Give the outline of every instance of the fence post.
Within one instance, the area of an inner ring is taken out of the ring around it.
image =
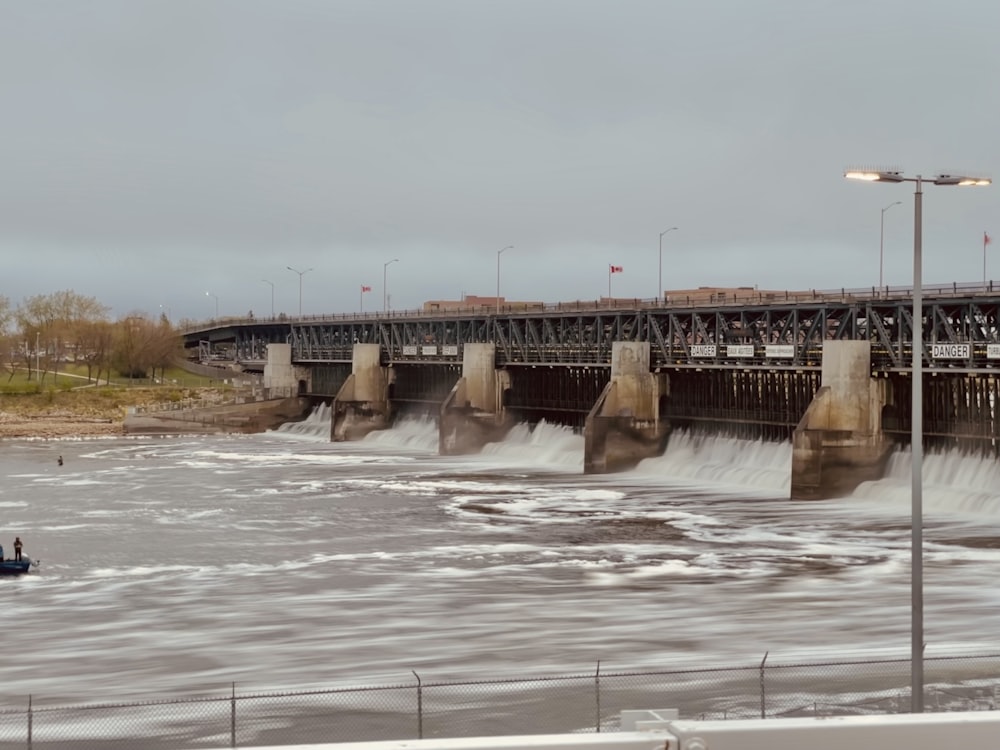
[[[600,660],[598,660],[595,675],[595,694],[596,704],[595,727],[596,734],[601,732],[601,705],[600,682]]]
[[[230,748],[236,748],[236,705],[235,682],[233,682],[231,688],[231,725],[230,729],[231,739]]]
[[[765,682],[765,664],[769,652],[766,652],[761,662],[759,670],[760,670],[760,712],[762,720],[766,718],[766,705]]]
[[[27,749],[32,750],[33,744],[33,722],[32,699],[31,693],[29,694],[27,724]]]
[[[417,680],[417,707],[418,729],[418,739],[423,739],[422,710],[422,684],[420,676],[415,671],[411,670]]]

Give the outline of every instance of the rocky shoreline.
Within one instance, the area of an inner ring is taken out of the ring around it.
[[[184,403],[209,407],[226,401],[234,392],[215,388],[181,389],[132,387],[128,388],[93,388],[26,394],[0,394],[0,439],[67,439],[126,435],[125,422],[128,414],[139,409],[154,412]]]
[[[98,418],[81,418],[69,415],[65,416],[50,416],[24,417],[0,412],[0,439],[59,439],[115,436],[124,434],[122,420]]]
[[[71,439],[131,435],[150,435],[240,433],[264,432],[285,422],[303,419],[311,405],[306,399],[290,398],[263,400],[237,399],[235,393],[208,389],[185,392],[182,398],[165,398],[164,391],[129,389],[102,394],[96,391],[15,396],[0,396],[0,439]]]

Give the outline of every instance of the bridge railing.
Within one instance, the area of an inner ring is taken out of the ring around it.
[[[774,291],[753,289],[721,290],[707,289],[667,295],[663,298],[607,298],[549,303],[513,303],[499,305],[499,315],[528,315],[547,312],[597,312],[605,310],[641,310],[698,307],[716,307],[823,302],[896,301],[912,297],[913,286],[876,286],[819,290],[815,289]],[[292,316],[283,313],[272,317],[253,316],[212,318],[201,322],[190,321],[183,329],[184,334],[233,325],[280,323],[293,325],[326,322],[359,321],[468,316],[497,316],[498,307],[490,305],[456,305],[445,308],[401,310]],[[990,281],[984,282],[953,282],[922,285],[922,293],[928,297],[960,297],[980,294],[991,295],[1000,294],[1000,282]]]

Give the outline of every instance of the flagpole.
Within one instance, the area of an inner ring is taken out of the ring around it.
[[[363,303],[364,285],[360,285],[359,302],[359,312],[363,315]]]
[[[987,246],[991,239],[986,231],[984,231],[983,238],[983,282],[985,287],[987,283]]]
[[[608,270],[608,295],[609,305],[611,304],[610,299],[611,301],[611,285],[612,267],[609,263]]]

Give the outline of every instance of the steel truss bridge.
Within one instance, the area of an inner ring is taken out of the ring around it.
[[[749,293],[745,299],[660,304],[636,300],[611,300],[612,304],[562,303],[531,310],[489,309],[307,317],[291,319],[226,319],[184,332],[186,347],[199,349],[200,358],[234,360],[250,370],[263,368],[268,343],[291,343],[293,363],[304,365],[350,363],[354,343],[379,343],[385,364],[460,363],[464,343],[495,343],[497,366],[610,366],[613,341],[648,341],[652,368],[820,369],[824,340],[870,340],[873,371],[908,371],[912,355],[912,298],[908,291],[874,290],[866,295],[843,289],[839,292],[787,293],[779,300]],[[991,372],[1000,367],[1000,290],[988,285],[968,289],[958,285],[924,288],[923,349],[926,368],[947,368],[949,372]]]

